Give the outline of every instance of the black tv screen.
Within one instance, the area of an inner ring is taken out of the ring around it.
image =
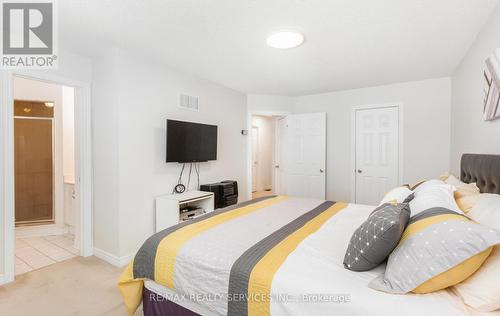
[[[177,162],[181,163],[198,162],[203,162],[217,159],[217,135],[218,131],[217,126],[172,120],[167,120],[167,139],[166,162]]]

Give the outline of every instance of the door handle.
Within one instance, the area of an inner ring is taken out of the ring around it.
[[[279,165],[275,165],[275,168],[278,169],[281,167]]]
[[[360,174],[364,171],[360,169],[357,169],[357,173]]]
[[[324,170],[322,169],[318,170],[321,172],[319,173],[324,173]]]

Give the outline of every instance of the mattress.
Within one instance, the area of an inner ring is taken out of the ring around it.
[[[263,305],[266,309],[249,309],[232,314],[253,315],[381,315],[385,316],[398,315],[430,315],[449,316],[471,315],[462,301],[450,291],[446,290],[424,295],[411,294],[403,295],[392,295],[376,291],[368,287],[368,283],[385,271],[383,265],[371,271],[365,272],[353,272],[343,268],[343,260],[346,248],[353,231],[368,217],[374,207],[354,204],[338,205],[337,210],[329,216],[314,230],[307,234],[290,250],[271,276],[268,290],[270,297]],[[232,267],[251,245],[286,224],[323,205],[324,201],[294,198],[283,200],[219,225],[216,230],[207,230],[190,239],[176,254],[176,260],[171,283],[161,281],[161,277],[154,281],[145,279],[146,288],[167,298],[201,315],[230,315],[233,296],[228,296],[236,285],[230,282]],[[264,282],[246,285],[258,293]],[[125,280],[122,285],[128,285],[141,279]],[[256,279],[270,277],[263,275]],[[330,204],[329,210],[336,204]]]

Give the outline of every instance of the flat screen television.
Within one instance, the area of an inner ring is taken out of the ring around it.
[[[166,162],[190,163],[191,162],[204,162],[218,159],[217,158],[217,142],[218,130],[217,126],[173,120],[167,120],[167,135]]]

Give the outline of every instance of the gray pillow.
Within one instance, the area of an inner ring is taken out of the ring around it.
[[[387,203],[380,206],[373,211],[368,218],[353,234],[347,249],[343,263],[345,268],[354,271],[365,271],[373,269],[385,261],[398,244],[410,218],[410,208],[408,203],[392,204]]]

